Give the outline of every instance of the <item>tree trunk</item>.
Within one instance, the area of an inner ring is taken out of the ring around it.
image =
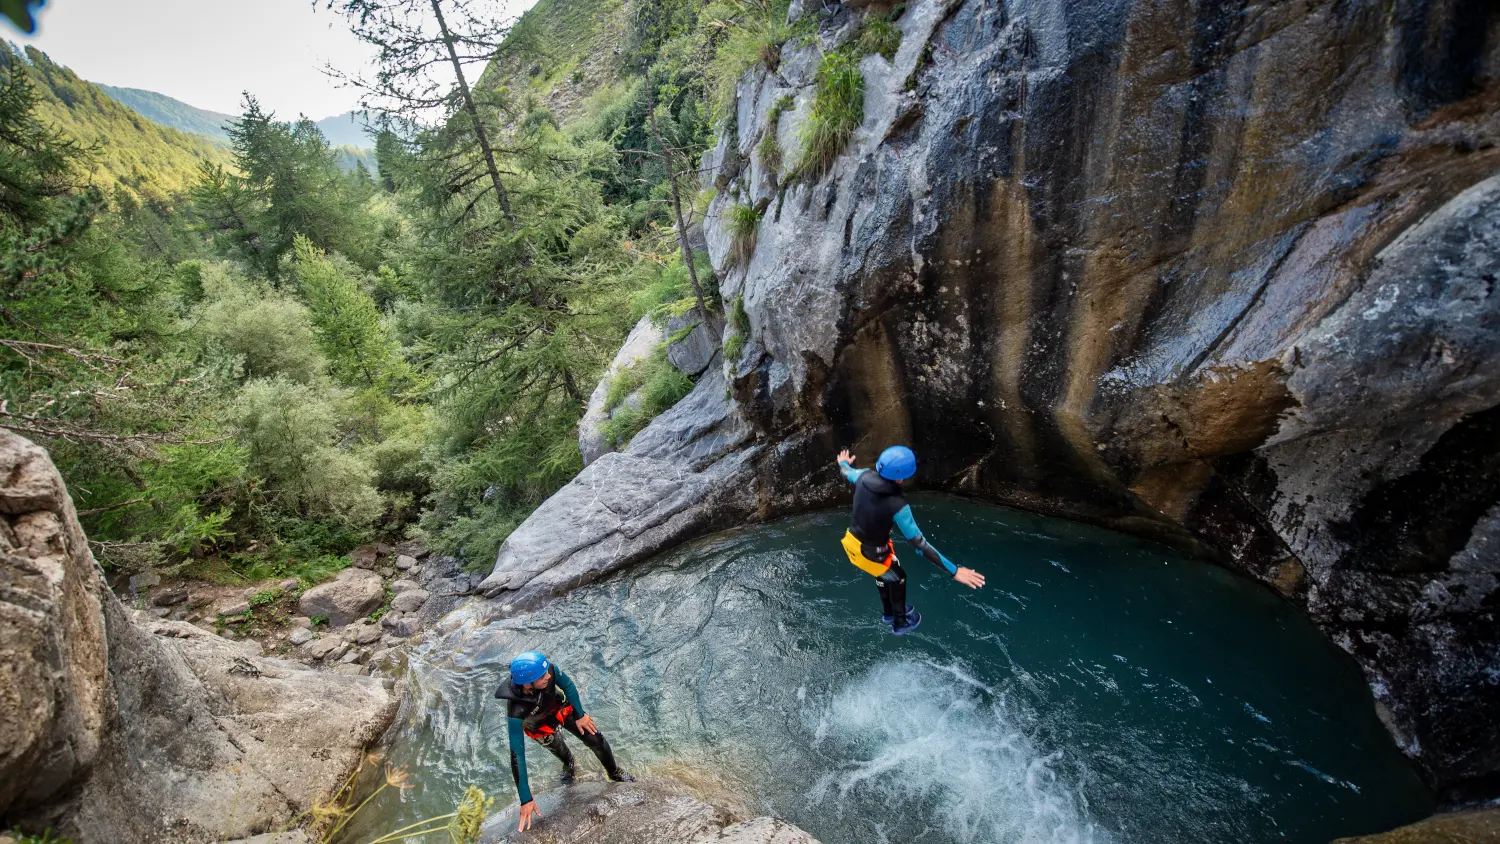
[[[511,210],[507,193],[501,180],[493,151],[468,85],[451,36],[441,10],[441,0],[430,0],[441,31],[441,36],[455,71],[459,88],[467,111],[472,121],[475,134],[483,154],[499,205],[506,219],[514,224],[515,218]]]
[[[678,175],[671,149],[664,143],[655,113],[653,87],[648,77],[646,83],[648,102],[648,113],[650,117],[652,132],[667,168],[673,209],[676,222],[678,244],[696,297],[697,306],[701,320],[710,333],[722,341],[719,333],[711,321],[697,273],[687,235],[678,182]]]

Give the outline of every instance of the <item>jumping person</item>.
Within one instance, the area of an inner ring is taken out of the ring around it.
[[[496,690],[494,697],[508,701],[507,720],[511,767],[521,805],[518,831],[526,831],[541,814],[530,792],[526,766],[524,737],[530,737],[546,748],[564,764],[562,783],[571,784],[576,777],[576,765],[571,751],[558,731],[559,726],[573,734],[592,750],[603,766],[610,780],[617,782],[634,782],[634,777],[618,767],[609,744],[591,717],[585,713],[576,686],[567,675],[537,651],[519,654],[511,663],[509,674]]]
[[[922,615],[906,602],[906,575],[895,555],[891,532],[894,526],[916,550],[959,582],[977,590],[985,584],[985,577],[973,569],[956,566],[928,543],[915,522],[911,508],[904,499],[902,484],[916,473],[915,454],[906,446],[891,446],[880,455],[874,471],[854,468],[855,457],[845,448],[836,458],[843,476],[855,486],[851,526],[846,532],[842,544],[852,564],[875,577],[883,610],[882,622],[891,625],[895,635],[904,635],[920,625]]]

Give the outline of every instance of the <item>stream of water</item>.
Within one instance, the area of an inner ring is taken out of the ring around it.
[[[523,616],[460,630],[412,654],[410,698],[388,740],[391,759],[413,770],[416,786],[399,799],[386,791],[363,813],[356,830],[386,830],[449,810],[470,782],[513,803],[503,713],[491,695],[512,653],[537,647],[570,673],[628,770],[709,775],[754,812],[786,817],[828,844],[875,842],[1321,842],[1410,822],[1430,812],[1432,799],[1379,723],[1357,667],[1296,611],[1260,585],[1153,544],[1081,525],[944,496],[916,496],[913,503],[925,532],[950,558],[986,573],[988,587],[970,592],[900,546],[913,602],[925,616],[917,633],[900,639],[882,627],[872,579],[848,565],[838,544],[847,520],[841,512],[804,516],[702,540]],[[534,791],[551,790],[561,767],[534,744],[528,754]],[[597,770],[597,761],[574,740],[582,770]]]

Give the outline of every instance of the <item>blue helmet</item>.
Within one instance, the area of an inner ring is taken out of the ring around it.
[[[520,685],[530,684],[542,678],[551,667],[549,662],[542,653],[534,651],[529,651],[516,656],[510,664],[510,673],[512,681]]]
[[[913,476],[916,471],[916,458],[911,449],[899,445],[887,448],[880,456],[876,465],[877,475],[892,481],[903,481]]]

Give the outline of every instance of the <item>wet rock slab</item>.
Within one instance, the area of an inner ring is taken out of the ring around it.
[[[588,782],[542,794],[535,799],[544,817],[528,832],[516,832],[518,808],[513,806],[487,820],[481,840],[486,844],[560,844],[585,841],[595,844],[816,844],[817,840],[793,825],[767,816],[743,822],[725,809],[704,802],[668,781],[644,781],[627,784]]]

